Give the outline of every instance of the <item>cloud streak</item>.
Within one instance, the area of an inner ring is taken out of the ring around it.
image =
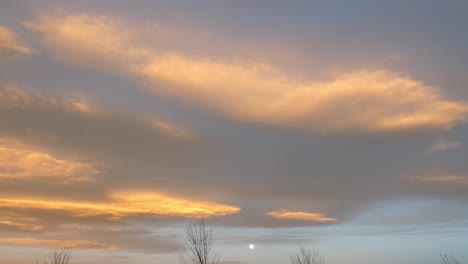
[[[412,179],[415,181],[423,183],[442,184],[468,184],[468,177],[464,176],[452,175],[445,175],[443,176],[423,176],[413,177]]]
[[[298,211],[278,210],[276,211],[272,211],[266,214],[268,215],[275,218],[280,219],[301,220],[314,222],[325,223],[335,222],[337,220],[334,218],[327,217],[323,214],[319,213],[314,213]]]
[[[8,198],[4,197],[0,198],[0,207],[5,208],[52,210],[64,211],[74,217],[92,217],[101,216],[111,220],[117,220],[125,217],[138,216],[177,217],[199,218],[206,217],[216,217],[229,215],[238,213],[240,208],[233,206],[204,201],[192,200],[180,198],[160,193],[150,192],[114,192],[110,194],[110,201],[106,202],[96,202],[40,199],[36,197]]]
[[[193,138],[190,132],[183,128],[177,125],[170,123],[169,123],[158,118],[152,118],[150,122],[153,127],[163,133],[173,138],[185,141],[191,140]]]
[[[39,232],[44,230],[44,227],[39,225],[33,225],[22,223],[18,223],[16,220],[15,222],[7,220],[0,220],[0,230],[5,231],[18,231],[35,232]]]
[[[80,97],[68,97],[60,98],[48,96],[12,85],[3,85],[0,89],[0,110],[25,109],[54,109],[85,114],[92,114],[97,112],[97,108],[85,100],[87,99]]]
[[[58,240],[48,239],[26,238],[0,238],[0,244],[5,245],[23,246],[34,247],[59,248],[68,247],[68,248],[89,249],[96,249],[115,250],[119,247],[113,246],[91,241],[83,240]]]
[[[10,29],[6,27],[2,26],[0,26],[0,52],[3,52],[8,51],[20,54],[27,55],[32,53],[32,50],[28,47],[20,42],[17,37],[15,33]]]
[[[299,127],[320,133],[345,132],[370,132],[374,133],[404,131],[420,129],[449,129],[458,123],[465,122],[468,107],[466,103],[444,99],[439,89],[398,73],[385,70],[366,70],[344,74],[332,80],[322,81],[295,78],[272,66],[258,62],[236,63],[209,57],[193,57],[177,52],[158,49],[156,43],[147,43],[142,41],[141,32],[127,23],[110,17],[85,14],[69,14],[62,11],[51,15],[40,16],[36,21],[25,24],[30,28],[40,33],[44,44],[61,60],[74,64],[95,69],[125,74],[146,83],[147,89],[156,94],[179,98],[184,101],[217,111],[235,119],[247,122],[263,123]]]
[[[40,179],[48,181],[52,183],[57,183],[66,184],[90,182],[94,180],[94,176],[100,173],[96,165],[65,159],[59,159],[39,150],[26,145],[15,139],[7,138],[0,138],[0,180],[12,180],[19,181]]]
[[[441,140],[437,141],[432,145],[432,146],[430,150],[431,153],[444,151],[457,148],[461,146],[461,144],[460,142]]]

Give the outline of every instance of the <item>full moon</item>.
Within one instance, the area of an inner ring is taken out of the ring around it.
[[[255,246],[254,244],[249,244],[249,249],[253,250]]]

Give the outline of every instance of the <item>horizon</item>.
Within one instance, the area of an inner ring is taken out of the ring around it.
[[[215,250],[221,254],[221,264],[290,263],[290,254],[298,254],[300,247],[317,250],[328,264],[378,263],[382,264],[439,263],[441,254],[453,255],[460,263],[468,263],[468,163],[468,33],[468,1],[367,1],[216,1],[212,0],[102,1],[21,0],[0,2],[0,264],[25,264],[44,260],[52,249],[71,248],[72,264],[144,264],[155,263],[178,264],[178,253],[184,246],[186,225],[204,219],[213,232]]]

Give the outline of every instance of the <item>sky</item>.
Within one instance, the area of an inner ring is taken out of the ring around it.
[[[213,231],[222,264],[288,263],[290,254],[298,253],[300,246],[317,249],[330,264],[384,263],[439,263],[440,254],[452,254],[462,263],[468,262],[467,240],[468,236],[468,45],[468,2],[420,0],[370,1],[178,1],[112,1],[0,0],[0,263],[23,264],[44,260],[51,248],[72,247],[72,262],[78,264],[121,264],[178,263],[177,251],[184,250],[184,226],[204,218]]]

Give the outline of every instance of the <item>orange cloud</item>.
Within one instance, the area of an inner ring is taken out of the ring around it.
[[[104,65],[118,71],[123,67],[131,67],[135,64],[140,62],[150,55],[147,50],[136,43],[132,43],[136,37],[134,30],[127,28],[125,24],[119,20],[104,16],[89,16],[85,14],[69,15],[62,11],[58,10],[55,16],[40,16],[39,21],[24,23],[27,27],[42,33],[44,33],[42,41],[52,47],[55,55],[61,59],[69,62],[85,64],[95,69],[99,69]]]
[[[89,164],[67,159],[59,159],[47,153],[30,146],[26,145],[15,139],[5,138],[0,138],[0,180],[21,180],[36,179],[47,180],[51,182],[66,184],[81,182],[88,182],[93,181],[92,177],[100,172],[93,164]]]
[[[26,238],[0,238],[0,244],[4,245],[27,246],[38,247],[57,248],[61,248],[65,247],[69,248],[92,249],[96,249],[115,250],[120,249],[116,246],[108,245],[92,241],[82,240],[50,240],[46,239]]]
[[[16,220],[15,222],[7,220],[0,220],[0,230],[4,229],[8,230],[12,230],[27,231],[36,232],[44,230],[44,228],[43,226],[35,225],[31,225],[22,223],[18,223]]]
[[[331,222],[335,222],[336,220],[337,219],[326,217],[325,218],[324,214],[318,213],[313,213],[298,211],[279,210],[277,211],[272,211],[266,214],[268,215],[278,219],[287,219],[302,220],[316,222],[324,223]]]
[[[203,201],[191,200],[175,197],[160,193],[146,192],[114,192],[110,194],[110,202],[69,201],[63,200],[62,201],[31,198],[32,197],[14,199],[10,198],[0,198],[0,207],[28,209],[53,210],[62,210],[67,212],[71,215],[77,217],[104,216],[111,220],[118,219],[129,216],[148,216],[171,217],[187,217],[191,218],[214,217],[229,215],[238,213],[241,209],[233,206]]]
[[[19,42],[14,32],[6,27],[0,26],[0,50],[8,50],[23,54],[31,54],[32,50],[28,47]]]
[[[247,122],[257,122],[302,127],[306,129],[322,133],[346,131],[377,132],[388,132],[418,129],[449,129],[457,123],[465,122],[468,104],[444,99],[437,88],[398,73],[384,70],[368,70],[344,74],[332,80],[320,81],[295,78],[270,65],[257,62],[237,64],[222,59],[192,57],[151,47],[158,43],[142,43],[142,38],[136,28],[110,17],[81,14],[76,15],[61,12],[48,16],[43,16],[31,23],[27,23],[28,27],[41,33],[43,42],[59,58],[67,62],[96,69],[123,73],[145,82],[148,89],[156,94],[175,97],[222,113],[233,118]],[[172,85],[160,85],[161,82]]]

